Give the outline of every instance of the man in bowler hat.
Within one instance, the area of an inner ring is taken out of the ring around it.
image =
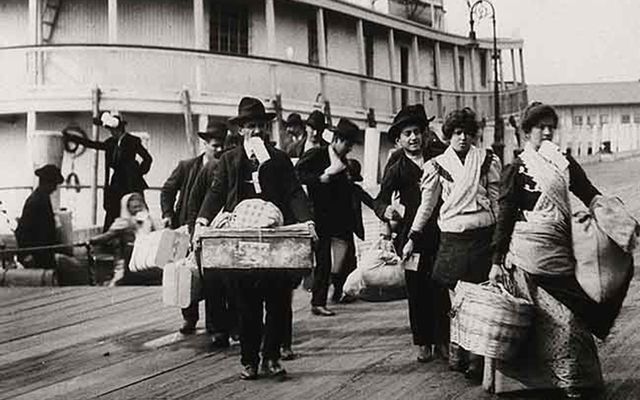
[[[115,219],[120,216],[120,201],[125,194],[136,192],[142,193],[149,187],[143,177],[150,169],[152,162],[152,157],[142,144],[139,138],[126,132],[125,128],[126,122],[120,115],[116,115],[109,112],[103,112],[100,117],[93,120],[94,125],[103,126],[110,132],[111,136],[103,142],[95,141],[63,132],[65,140],[78,143],[89,148],[105,151],[105,177],[103,206],[106,212],[103,230],[107,231]],[[139,164],[136,159],[137,154],[143,159]]]
[[[274,113],[266,112],[263,103],[256,98],[244,97],[239,103],[237,116],[228,121],[238,126],[240,135],[244,138],[242,145],[224,153],[214,173],[214,179],[196,220],[194,239],[196,243],[203,226],[208,225],[221,209],[231,212],[241,200],[257,198],[274,203],[283,214],[285,224],[308,222],[313,237],[315,231],[307,198],[296,176],[291,160],[284,152],[271,146],[267,137],[269,123],[275,117]],[[293,278],[286,272],[269,271],[264,273],[244,274],[233,279],[240,320],[241,362],[243,366],[240,379],[250,380],[257,379],[261,347],[263,356],[261,372],[266,377],[283,377],[286,373],[280,362],[280,349],[290,313]],[[268,156],[265,160],[262,149],[266,150]],[[266,316],[263,322],[263,306],[266,311]],[[256,145],[263,148],[256,151]]]
[[[313,148],[328,146],[328,143],[321,137],[326,127],[325,115],[321,112],[317,110],[314,110],[307,119],[304,125],[304,132],[298,141],[291,143],[286,150],[287,154],[292,158],[299,158],[307,151]]]
[[[204,152],[196,157],[180,161],[167,180],[163,184],[160,195],[160,201],[164,226],[174,229],[188,223],[188,203],[193,196],[193,192],[198,176],[207,168],[214,168],[222,153],[227,131],[226,124],[210,120],[204,132],[198,132],[198,136],[202,139],[204,146]],[[216,317],[210,297],[211,291],[205,291],[206,327],[208,333],[214,335],[213,346],[225,347],[224,343],[228,346],[228,329],[216,329],[216,323],[219,327],[227,315],[224,312]],[[199,317],[198,302],[196,301],[182,310],[184,325],[178,330],[183,334],[194,334]]]
[[[349,178],[347,167],[348,163],[346,157],[356,143],[360,141],[361,131],[355,124],[346,118],[341,118],[333,132],[333,139],[329,146],[316,148],[307,151],[297,163],[296,170],[301,182],[307,186],[309,196],[312,202],[319,240],[316,250],[316,266],[314,272],[312,291],[311,311],[314,315],[323,316],[334,316],[334,312],[326,307],[328,290],[331,274],[331,241],[333,237],[349,242],[353,241],[353,234],[356,229],[356,218],[353,206],[353,185]]]

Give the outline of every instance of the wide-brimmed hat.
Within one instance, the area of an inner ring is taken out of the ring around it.
[[[319,132],[323,132],[326,127],[326,119],[324,114],[320,111],[314,110],[309,116],[306,121],[306,125],[310,126],[315,130]]]
[[[42,182],[60,184],[64,182],[64,178],[61,173],[60,169],[55,165],[51,164],[47,164],[35,170],[35,175],[39,177]]]
[[[361,174],[361,169],[362,169],[361,165],[359,161],[355,159],[351,158],[347,159],[347,169],[350,176],[353,181],[359,182],[363,181],[363,178]]]
[[[300,115],[301,114],[295,113],[290,113],[285,122],[285,127],[300,126],[301,128],[304,124]]]
[[[238,116],[229,119],[229,122],[235,124],[240,124],[248,120],[264,121],[264,122],[272,120],[277,115],[272,112],[266,112],[264,105],[259,99],[251,97],[243,97],[238,106]]]
[[[120,127],[124,127],[127,123],[122,117],[121,115],[107,111],[101,113],[99,118],[93,118],[92,122],[96,125],[114,129]]]
[[[417,124],[422,127],[426,127],[429,123],[435,119],[435,115],[428,119],[424,107],[422,104],[416,104],[414,105],[409,105],[401,109],[394,118],[393,123],[389,130],[389,134],[392,139],[396,139],[404,127],[412,123]]]
[[[225,123],[209,120],[205,131],[197,133],[200,138],[208,142],[213,139],[217,139],[223,141],[225,140],[227,133],[227,126]]]
[[[334,137],[337,137],[352,143],[361,143],[360,137],[362,132],[355,123],[346,118],[341,118],[335,128],[333,129]]]

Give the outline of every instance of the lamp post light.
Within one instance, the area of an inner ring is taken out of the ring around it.
[[[504,154],[504,141],[503,122],[500,111],[500,98],[498,62],[500,58],[497,47],[496,22],[496,18],[495,9],[492,3],[488,0],[477,0],[470,6],[469,17],[470,28],[469,37],[474,43],[476,40],[476,33],[474,30],[474,12],[479,20],[486,16],[490,16],[492,20],[493,36],[493,56],[492,54],[494,73],[494,86],[493,90],[494,102],[494,142],[492,146],[494,151],[502,162]]]

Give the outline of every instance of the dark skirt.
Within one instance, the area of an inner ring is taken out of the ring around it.
[[[443,286],[453,290],[459,280],[475,283],[480,283],[486,281],[490,270],[492,257],[491,244],[494,226],[454,233],[450,232],[440,232],[440,242],[433,274],[434,279]]]

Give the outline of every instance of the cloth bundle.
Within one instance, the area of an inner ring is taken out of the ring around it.
[[[640,231],[640,225],[629,213],[620,199],[614,197],[596,196],[590,206],[590,212],[579,212],[574,215],[572,227],[574,256],[576,260],[575,274],[576,278],[587,295],[596,302],[603,303],[614,296],[627,285],[633,274],[633,259],[632,252],[636,245],[638,235]]]
[[[344,286],[345,293],[352,295],[357,295],[363,290],[370,287],[385,288],[396,288],[405,286],[404,271],[400,258],[396,253],[390,240],[386,240],[381,238],[364,255],[358,264],[358,268],[348,276]]]
[[[269,228],[282,226],[284,222],[284,218],[281,211],[275,204],[259,199],[248,199],[239,203],[234,209],[232,213],[226,213],[218,215],[211,224],[216,228]]]

